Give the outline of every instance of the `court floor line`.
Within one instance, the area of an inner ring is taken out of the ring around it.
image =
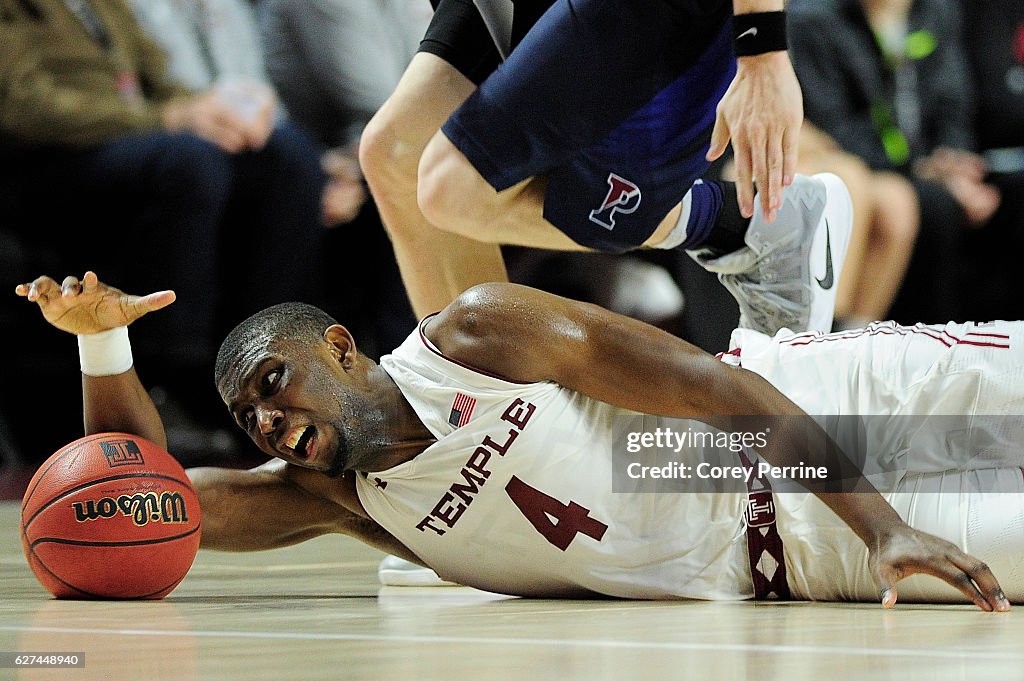
[[[169,631],[146,629],[114,629],[75,627],[0,626],[0,631],[157,637],[235,638],[240,639],[310,641],[353,641],[395,643],[474,644],[517,646],[607,648],[668,651],[707,652],[788,653],[800,654],[938,658],[959,659],[977,657],[986,661],[1007,660],[1024,660],[1024,652],[981,650],[882,648],[838,646],[746,644],[738,643],[663,642],[604,639],[572,639],[493,637],[391,635],[300,632],[267,632],[224,630]]]

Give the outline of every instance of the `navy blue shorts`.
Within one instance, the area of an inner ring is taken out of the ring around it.
[[[548,178],[543,216],[577,243],[603,252],[620,252],[640,246],[709,166],[705,159],[717,105],[736,73],[731,31],[731,3],[720,3],[716,11],[696,15],[670,2],[625,0],[557,0],[503,62],[444,124],[443,132],[498,192],[536,175]]]

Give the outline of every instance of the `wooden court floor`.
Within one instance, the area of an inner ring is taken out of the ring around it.
[[[52,670],[0,668],[0,679],[283,680],[375,679],[404,680],[508,679],[512,680],[785,679],[793,681],[855,679],[1024,679],[1024,605],[1007,614],[987,614],[966,606],[903,605],[891,612],[869,604],[556,601],[506,598],[465,588],[381,588],[374,573],[381,554],[345,538],[327,537],[290,549],[251,554],[201,552],[187,579],[166,600],[158,602],[55,601],[39,586],[23,558],[17,535],[17,503],[0,503],[0,652],[85,652],[85,668]]]

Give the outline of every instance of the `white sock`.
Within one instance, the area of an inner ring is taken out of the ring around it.
[[[653,248],[667,250],[673,249],[684,243],[687,237],[687,229],[691,211],[691,192],[689,189],[682,200],[680,214],[676,224],[662,242],[653,245]],[[697,180],[694,184],[702,182]]]

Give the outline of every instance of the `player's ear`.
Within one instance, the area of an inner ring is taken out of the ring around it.
[[[357,351],[354,339],[352,335],[345,327],[338,324],[333,324],[324,331],[323,338],[329,344],[332,353],[345,369],[350,369],[356,358]]]

